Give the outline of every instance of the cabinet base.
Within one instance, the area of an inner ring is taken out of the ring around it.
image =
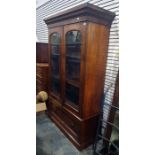
[[[80,127],[81,125],[80,133],[78,133],[78,136],[74,134],[68,126],[62,122],[62,120],[53,113],[48,112],[48,115],[49,117],[56,125],[65,135],[73,144],[78,150],[82,150],[92,144],[93,144],[96,132],[96,131],[98,116],[96,116],[87,120],[82,121]]]

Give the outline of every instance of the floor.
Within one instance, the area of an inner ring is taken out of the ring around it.
[[[36,154],[39,155],[93,155],[92,146],[90,146],[86,149],[82,151],[81,152],[76,149],[72,144],[65,136],[48,117],[45,113],[40,113],[42,114],[37,114],[36,121]]]

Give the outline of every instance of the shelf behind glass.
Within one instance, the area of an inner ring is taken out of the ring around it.
[[[66,33],[66,43],[68,44],[72,44],[81,43],[81,32],[76,30],[73,30]]]
[[[53,94],[57,96],[60,96],[60,81],[58,77],[56,79],[55,76],[52,76],[51,85],[51,89]]]
[[[76,56],[66,55],[67,59],[73,59],[78,61],[79,64],[80,62],[80,56]]]
[[[60,45],[58,44],[59,45],[54,45],[52,44],[51,46],[52,54],[56,54],[60,53]]]
[[[80,82],[78,78],[78,80],[74,80],[66,79],[66,83],[67,83],[76,87],[80,87]]]
[[[77,106],[79,105],[79,88],[67,83],[66,81],[65,87],[66,85],[65,90],[66,101],[68,101],[74,105]]]
[[[80,58],[81,44],[75,44],[77,45],[73,44],[66,44],[66,55],[74,57],[76,57]]]
[[[51,69],[52,73],[53,74],[55,75],[58,76],[60,72],[59,69],[59,56],[55,55],[52,55],[51,59],[51,63],[52,69],[51,67],[52,71]]]
[[[75,81],[79,81],[80,79],[80,60],[68,58],[66,60],[66,75],[67,79]]]

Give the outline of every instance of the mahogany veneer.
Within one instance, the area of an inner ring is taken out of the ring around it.
[[[91,4],[86,3],[66,11],[49,17],[45,19],[45,21],[48,27],[49,43],[49,91],[48,89],[49,96],[49,100],[47,106],[49,116],[52,120],[73,143],[80,150],[86,147],[93,142],[96,131],[98,117],[99,115],[99,105],[101,97],[103,90],[106,65],[107,53],[108,49],[109,31],[110,27],[115,15],[111,12],[105,10]]]
[[[36,62],[39,63],[48,63],[48,43],[43,43],[37,42],[36,45]]]

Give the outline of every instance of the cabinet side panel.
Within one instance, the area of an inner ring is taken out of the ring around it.
[[[108,47],[109,33],[109,29],[103,25],[92,23],[88,23],[87,34],[86,56],[85,71],[85,79],[84,96],[83,113],[83,117],[89,117],[98,113],[99,112],[99,108],[101,96],[103,91],[104,81],[105,71],[106,67],[106,63]]]

